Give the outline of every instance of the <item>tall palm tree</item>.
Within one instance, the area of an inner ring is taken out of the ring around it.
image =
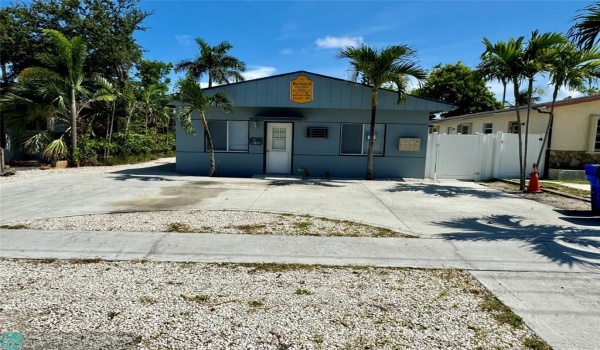
[[[19,75],[17,87],[3,98],[3,102],[10,104],[32,104],[34,100],[23,97],[28,91],[41,99],[48,100],[54,106],[57,113],[64,112],[68,118],[70,126],[71,142],[70,157],[73,162],[77,148],[77,123],[81,109],[87,104],[89,93],[83,85],[84,79],[83,67],[87,56],[86,41],[81,37],[75,37],[69,40],[61,33],[55,30],[46,29],[42,31],[55,47],[55,51],[43,53],[37,57],[44,67],[30,67],[23,70]],[[51,145],[58,149],[65,148],[61,138]]]
[[[360,81],[364,81],[371,84],[371,109],[370,132],[366,174],[365,178],[368,180],[373,180],[373,157],[374,139],[377,105],[377,98],[378,90],[385,84],[390,82],[396,85],[398,98],[396,103],[401,104],[406,98],[409,81],[409,77],[413,77],[420,83],[426,79],[426,72],[413,60],[416,56],[416,51],[405,45],[400,45],[388,46],[380,51],[363,44],[359,47],[349,46],[339,51],[336,57],[350,59],[350,80],[355,82]]]
[[[593,46],[587,50],[587,48],[579,49],[575,44],[568,42],[555,47],[551,55],[552,61],[549,68],[550,82],[554,87],[545,138],[537,158],[537,164],[539,164],[543,153],[544,146],[547,142],[548,148],[546,153],[547,157],[552,146],[551,142],[554,114],[555,103],[560,89],[565,88],[572,90],[580,90],[586,88],[586,84],[594,81],[600,78],[600,48]],[[548,159],[546,156],[545,168],[548,169]]]
[[[183,60],[176,64],[175,68],[175,72],[185,71],[196,79],[200,79],[202,75],[208,74],[208,87],[212,87],[213,83],[220,84],[228,84],[232,82],[244,81],[244,77],[240,74],[246,70],[245,63],[232,56],[228,55],[228,51],[234,47],[229,42],[224,41],[215,46],[210,46],[207,42],[200,38],[195,39],[200,49],[198,56],[192,60]]]
[[[568,30],[568,35],[580,48],[591,49],[597,42],[597,36],[600,31],[600,4],[598,2],[578,11],[587,11],[587,13],[580,14],[574,17],[575,24]]]
[[[481,56],[483,62],[493,60],[501,67],[501,71],[506,74],[506,79],[513,82],[513,92],[515,101],[518,101],[520,85],[523,78],[522,60],[523,52],[523,45],[524,37],[522,36],[515,39],[510,37],[507,42],[500,41],[493,44],[486,38],[482,39],[485,46],[485,50]],[[523,163],[523,156],[522,147],[523,143],[521,129],[521,117],[519,108],[516,106],[517,125],[519,145],[520,184],[520,190],[525,190],[525,173]]]
[[[528,140],[530,120],[531,108],[533,100],[532,95],[534,90],[533,85],[535,77],[542,72],[546,72],[550,69],[552,64],[553,48],[559,45],[566,43],[567,39],[561,34],[557,33],[546,33],[539,35],[539,31],[535,30],[532,34],[524,49],[522,61],[523,77],[528,81],[527,112],[525,127],[525,139],[523,161],[525,170],[527,166]]]
[[[192,122],[192,113],[198,113],[200,115],[207,144],[210,155],[208,176],[214,176],[216,171],[214,146],[206,118],[205,111],[213,104],[228,113],[232,112],[234,108],[233,104],[225,94],[221,92],[214,95],[205,95],[199,83],[192,76],[188,76],[177,83],[178,89],[174,96],[174,102],[182,103],[179,109],[178,118],[181,125],[188,134],[195,135],[195,131]]]

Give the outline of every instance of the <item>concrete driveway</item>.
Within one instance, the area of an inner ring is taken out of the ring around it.
[[[583,213],[556,210],[546,205],[509,195],[469,182],[450,181],[441,183],[386,181],[333,180],[329,181],[269,177],[253,179],[209,178],[180,176],[173,173],[173,163],[142,169],[123,170],[101,174],[77,173],[18,178],[0,182],[0,224],[24,220],[108,212],[190,209],[223,209],[299,213],[365,222],[422,235],[421,239],[374,239],[346,238],[207,235],[138,235],[114,233],[91,234],[86,233],[18,231],[0,230],[0,257],[37,256],[43,249],[91,255],[98,246],[119,253],[115,258],[128,258],[122,252],[131,251],[153,259],[205,261],[273,261],[339,264],[358,263],[380,265],[424,267],[454,267],[467,269],[504,302],[524,318],[528,325],[556,349],[596,349],[600,339],[600,219]]]

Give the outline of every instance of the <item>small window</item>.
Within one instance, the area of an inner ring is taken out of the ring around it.
[[[344,155],[367,155],[368,153],[370,130],[370,124],[342,124],[341,137],[340,153]],[[385,127],[384,124],[375,124],[375,132],[373,154],[376,155],[383,155],[383,151]]]
[[[470,124],[459,124],[457,128],[457,132],[460,134],[469,134],[470,132]]]
[[[510,123],[509,121],[509,126],[508,131],[509,133],[518,134],[519,132],[519,126],[517,121],[511,121]]]
[[[493,123],[484,123],[483,126],[483,133],[485,134],[489,134],[493,133]]]
[[[208,127],[212,137],[214,150],[224,152],[248,152],[248,121],[208,121]],[[208,150],[207,145],[204,150]]]
[[[328,128],[318,127],[307,127],[306,132],[306,137],[311,138],[328,138]]]

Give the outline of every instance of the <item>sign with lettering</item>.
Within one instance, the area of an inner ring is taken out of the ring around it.
[[[249,140],[249,144],[252,145],[262,145],[263,143],[263,138],[259,137],[251,137]]]
[[[304,76],[298,76],[297,78],[291,81],[290,92],[290,100],[299,104],[310,102],[313,100],[313,81]]]

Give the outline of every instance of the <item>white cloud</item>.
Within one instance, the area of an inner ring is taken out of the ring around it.
[[[293,53],[293,50],[289,48],[285,49],[284,49],[280,51],[280,54],[287,55],[288,55]]]
[[[273,75],[277,69],[274,67],[262,66],[258,66],[254,68],[243,73],[242,74],[243,77],[247,80],[249,80],[261,78]]]
[[[193,45],[194,41],[194,39],[192,36],[188,35],[176,35],[175,38],[177,42],[180,46],[189,46]]]
[[[357,46],[363,43],[363,36],[349,37],[350,36],[339,37],[327,36],[324,38],[320,38],[315,41],[318,48],[328,49],[335,48],[343,48],[347,46]]]

